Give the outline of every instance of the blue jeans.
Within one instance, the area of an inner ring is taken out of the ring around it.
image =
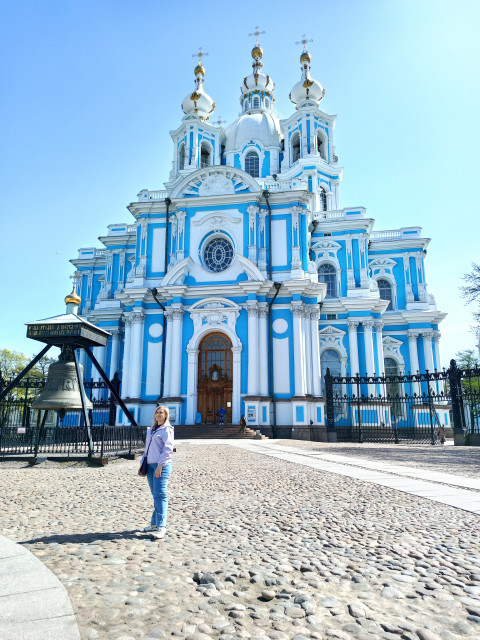
[[[169,463],[163,467],[160,478],[155,478],[155,471],[158,465],[155,463],[153,464],[148,464],[147,471],[147,478],[154,502],[154,509],[151,520],[151,526],[162,527],[166,527],[167,523],[168,500],[167,491],[168,482],[173,464]]]

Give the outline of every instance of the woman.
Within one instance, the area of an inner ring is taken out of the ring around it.
[[[147,455],[147,478],[154,502],[154,509],[150,525],[144,528],[144,532],[151,532],[155,539],[160,539],[164,537],[166,532],[168,503],[167,490],[168,480],[171,473],[171,460],[174,442],[174,430],[169,421],[169,409],[162,405],[155,410],[151,428],[147,432],[145,447],[145,451],[140,462],[140,467],[137,474],[141,476],[141,467],[143,460]]]

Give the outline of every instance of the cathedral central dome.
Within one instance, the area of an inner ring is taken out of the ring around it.
[[[227,152],[241,149],[246,144],[252,141],[260,142],[264,148],[272,147],[279,147],[281,138],[281,131],[279,119],[269,111],[262,111],[260,112],[242,114],[226,131],[226,140],[225,151]]]

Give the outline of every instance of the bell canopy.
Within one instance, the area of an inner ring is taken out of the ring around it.
[[[194,70],[195,76],[195,88],[193,92],[185,97],[182,103],[182,109],[186,116],[195,116],[203,120],[208,121],[216,106],[213,100],[204,90],[203,84],[204,84],[205,69],[202,63],[202,57],[209,54],[204,53],[200,47],[199,52],[193,56],[198,56],[199,60],[197,65]]]
[[[311,57],[306,48],[307,40],[304,34],[301,41],[296,44],[303,44],[304,49],[300,57],[302,76],[301,80],[295,84],[290,93],[290,99],[297,109],[307,104],[310,106],[314,102],[317,107],[325,94],[325,90],[319,82],[311,78],[310,69]]]

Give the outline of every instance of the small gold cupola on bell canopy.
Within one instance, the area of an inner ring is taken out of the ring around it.
[[[78,310],[81,303],[81,299],[76,290],[76,282],[78,277],[75,273],[75,275],[71,277],[73,281],[73,285],[72,292],[65,297],[66,313],[72,313],[78,316]]]

